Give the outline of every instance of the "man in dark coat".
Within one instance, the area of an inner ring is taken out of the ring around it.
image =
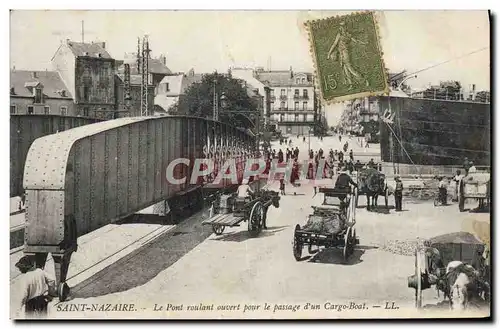
[[[281,149],[280,149],[278,153],[278,163],[282,163],[284,159],[283,153]]]
[[[345,193],[349,193],[350,191],[350,187],[351,185],[357,188],[358,187],[357,183],[354,182],[347,172],[346,168],[344,167],[343,167],[337,177],[337,179],[335,183],[335,190],[341,192]],[[344,201],[345,197],[339,197],[340,201]]]
[[[395,203],[396,211],[402,211],[402,204],[403,188],[403,184],[400,177],[398,176],[395,177],[396,184],[395,193],[394,191]]]

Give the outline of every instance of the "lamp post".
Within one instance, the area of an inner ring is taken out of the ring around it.
[[[311,126],[310,128],[309,126],[308,135],[308,153],[309,153],[311,149],[310,144]]]

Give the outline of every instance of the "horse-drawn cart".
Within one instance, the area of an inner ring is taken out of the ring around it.
[[[479,208],[481,209],[485,207],[485,200],[488,205],[492,204],[491,203],[491,182],[490,173],[486,172],[477,172],[473,173],[470,173],[462,179],[459,183],[458,197],[459,211],[461,212],[465,211],[465,199],[479,199]]]
[[[366,195],[367,199],[367,210],[370,210],[372,205],[376,207],[378,203],[378,196],[384,196],[385,200],[385,205],[387,209],[388,204],[390,192],[385,174],[373,168],[366,168],[359,170],[356,174],[356,178],[358,186],[358,194],[356,197],[355,204],[357,208],[359,195]]]
[[[458,232],[435,237],[424,242],[424,247],[415,249],[415,274],[408,277],[408,287],[415,289],[415,303],[417,308],[422,308],[422,291],[435,286],[438,293],[442,292],[444,298],[448,298],[450,307],[457,309],[465,309],[469,301],[489,302],[490,296],[489,267],[485,265],[485,260],[483,256],[485,251],[485,245],[471,234],[464,232]],[[460,274],[465,278],[462,290],[452,293],[461,285],[459,278]]]
[[[325,194],[322,206],[312,206],[314,212],[309,217],[308,222],[302,228],[298,223],[295,228],[293,242],[293,254],[297,262],[301,260],[303,247],[307,245],[309,253],[313,253],[312,246],[323,247],[327,248],[336,247],[342,248],[344,261],[347,261],[349,256],[353,253],[354,246],[360,242],[356,237],[355,222],[355,209],[354,202],[356,194],[356,188],[353,193],[350,191],[337,191],[332,188],[319,188],[319,193]]]
[[[266,212],[269,206],[272,205],[278,209],[280,197],[276,191],[260,190],[255,193],[253,198],[238,198],[235,193],[229,194],[222,194],[211,205],[208,219],[202,222],[203,225],[211,225],[214,233],[220,236],[224,231],[226,227],[233,227],[240,226],[240,223],[245,221],[248,222],[248,231],[253,236],[258,235],[265,226]]]

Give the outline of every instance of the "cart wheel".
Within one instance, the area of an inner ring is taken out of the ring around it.
[[[298,223],[295,228],[293,242],[293,254],[296,261],[300,261],[302,257],[302,251],[303,245],[302,245],[297,237],[297,230],[300,230],[300,226]]]
[[[67,298],[69,294],[70,290],[69,286],[65,283],[67,282],[63,282],[59,284],[58,289],[58,297],[60,302],[64,302]]]
[[[220,225],[216,224],[212,225],[213,232],[217,235],[221,235],[224,231],[225,230],[225,226]]]
[[[352,232],[351,227],[349,227],[344,237],[343,257],[344,262],[347,263],[348,259],[348,258],[350,255],[352,245],[351,247],[352,240],[351,237]]]
[[[422,279],[423,269],[424,265],[423,262],[425,255],[421,250],[416,249],[415,252],[415,276],[416,274],[417,285],[415,291],[415,305],[417,309],[423,308],[422,307]]]
[[[259,201],[254,204],[254,205],[251,211],[250,215],[248,219],[248,230],[251,236],[257,236],[260,232],[262,229],[263,213],[263,209],[262,205]]]

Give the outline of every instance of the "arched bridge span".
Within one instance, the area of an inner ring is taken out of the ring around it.
[[[96,123],[36,139],[29,150],[24,171],[24,188],[26,192],[26,212],[25,253],[36,255],[38,266],[44,266],[47,254],[51,252],[56,265],[56,275],[60,288],[64,290],[67,270],[72,252],[77,250],[77,237],[128,216],[136,212],[173,196],[189,188],[190,176],[195,158],[209,157],[210,151],[221,150],[226,152],[223,157],[235,157],[236,153],[228,154],[228,150],[237,150],[238,154],[249,151],[255,146],[254,138],[237,128],[218,122],[195,117],[177,116],[145,117],[124,118]],[[165,174],[168,164],[178,158],[192,159],[190,166],[175,166],[174,176],[187,178],[186,183],[177,186],[166,182]],[[66,295],[60,291],[60,297]]]
[[[15,114],[10,115],[10,197],[21,196],[23,192],[23,173],[27,154],[31,145],[36,139],[44,136],[61,132],[69,129],[102,121],[98,119],[81,117],[74,117],[58,115],[53,115],[27,114],[25,115]]]

